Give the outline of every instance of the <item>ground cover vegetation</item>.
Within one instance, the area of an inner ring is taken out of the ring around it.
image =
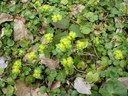
[[[128,90],[128,0],[0,0],[0,96],[128,96],[127,90]]]

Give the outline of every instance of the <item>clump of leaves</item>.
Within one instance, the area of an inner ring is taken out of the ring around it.
[[[16,93],[17,96],[19,96],[17,89],[19,90],[17,85],[17,81],[22,80],[21,84],[23,88],[20,88],[27,94],[24,88],[28,89],[26,90],[32,89],[31,92],[35,96],[41,95],[50,96],[59,96],[63,95],[76,96],[85,96],[85,94],[91,96],[104,96],[106,93],[106,96],[110,95],[115,96],[115,95],[124,96],[127,94],[123,84],[113,78],[128,77],[128,55],[127,57],[128,51],[128,35],[127,31],[128,29],[127,22],[128,7],[127,0],[61,0],[2,0],[0,3],[0,96],[6,95],[8,96],[12,96]],[[102,83],[108,79],[110,79],[108,82]],[[75,82],[75,85],[73,89],[73,82]],[[28,88],[25,84],[25,81],[28,85]],[[77,86],[81,84],[81,87]],[[41,92],[38,94],[39,90]]]

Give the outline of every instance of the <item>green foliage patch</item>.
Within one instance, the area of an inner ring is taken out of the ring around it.
[[[47,93],[50,96],[115,96],[126,96],[128,95],[126,87],[122,82],[118,81],[118,78],[123,77],[128,77],[128,11],[128,0],[1,0],[0,3],[0,96],[18,96],[15,87],[18,80],[23,81],[34,88],[38,87],[41,94]],[[91,94],[82,94],[75,90],[73,86],[75,78],[79,77],[84,78],[85,82],[86,82],[93,86],[91,88]],[[6,89],[6,91],[2,90]]]

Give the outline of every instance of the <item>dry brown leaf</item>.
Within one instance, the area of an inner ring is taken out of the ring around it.
[[[13,16],[5,13],[0,13],[0,24],[1,24],[7,21],[13,21]]]
[[[25,21],[23,17],[16,17],[14,20],[14,41],[18,41],[27,37],[27,29],[24,23],[25,23]]]
[[[5,28],[2,28],[0,36],[0,38],[4,36]]]
[[[22,3],[24,3],[28,1],[29,0],[21,0]]]
[[[91,94],[91,85],[86,83],[83,78],[79,77],[77,77],[74,82],[74,87],[79,93],[86,94]]]
[[[39,92],[39,88],[34,89],[30,86],[26,85],[25,82],[18,80],[17,80],[15,85],[16,87],[16,96],[48,96],[47,93],[42,94]]]
[[[2,91],[5,95],[7,92],[7,88],[2,88]]]
[[[128,89],[128,77],[122,77],[118,79],[118,80],[124,84],[127,89]]]
[[[0,68],[6,68],[7,66],[6,61],[5,63],[5,58],[4,57],[0,57]]]
[[[60,87],[61,85],[60,81],[55,81],[51,84],[50,89],[53,90]]]
[[[81,12],[82,12],[82,10],[86,7],[80,4],[78,5],[72,5],[71,12],[69,12],[73,15],[75,15]]]
[[[26,85],[23,81],[17,80],[15,84],[16,88],[16,96],[30,96],[30,93],[31,87]]]
[[[39,92],[39,88],[35,88],[37,89],[32,89],[31,92],[32,95],[30,96],[48,96],[48,94],[46,93],[42,94]]]
[[[50,69],[56,69],[57,68],[59,64],[59,60],[56,60],[48,58],[45,57],[44,54],[40,54],[39,57],[41,60],[41,62],[39,63],[43,64]]]

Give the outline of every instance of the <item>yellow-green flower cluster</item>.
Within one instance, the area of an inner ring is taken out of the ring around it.
[[[121,51],[119,50],[115,50],[114,53],[116,59],[123,59],[123,55]]]
[[[79,50],[83,50],[85,47],[85,42],[83,41],[78,40],[76,43],[76,48]]]
[[[45,34],[44,36],[46,43],[50,43],[53,39],[53,34],[49,33]]]
[[[52,21],[55,22],[57,22],[62,19],[62,16],[59,14],[55,15],[52,16]]]
[[[37,68],[34,70],[33,77],[34,77],[38,79],[41,77],[41,69]]]
[[[49,6],[47,5],[43,5],[42,8],[43,11],[48,11],[49,10]]]
[[[39,47],[38,51],[41,52],[43,52],[46,46],[44,44],[40,44]]]
[[[71,31],[69,34],[70,39],[73,40],[77,37],[75,32]]]
[[[99,42],[99,38],[97,37],[92,41],[96,44],[97,44],[101,43]]]
[[[25,51],[20,49],[19,52],[19,56],[23,56],[25,53]]]
[[[27,57],[28,60],[34,60],[32,59],[36,58],[36,56],[35,52],[30,52]]]
[[[76,33],[72,31],[71,31],[68,36],[65,37],[61,39],[59,44],[56,45],[57,48],[63,52],[64,52],[71,47],[71,41],[75,39],[76,37]]]
[[[69,56],[68,58],[63,58],[61,62],[62,63],[64,67],[71,67],[73,64],[73,58]]]
[[[16,60],[14,63],[13,67],[12,68],[12,73],[17,74],[21,73],[20,72],[21,64],[21,60]]]
[[[36,1],[35,4],[35,6],[40,6],[42,4],[38,1]]]
[[[56,45],[57,48],[63,52],[64,52],[68,49],[70,48],[71,44],[71,42],[69,38],[67,37],[65,37],[61,39],[59,44]]]

